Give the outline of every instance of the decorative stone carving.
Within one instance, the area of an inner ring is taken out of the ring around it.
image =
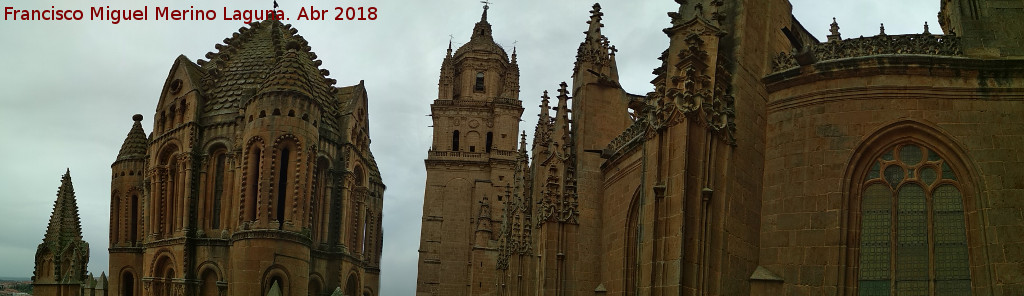
[[[929,33],[922,34],[894,35],[882,35],[842,40],[832,42],[807,45],[820,63],[822,61],[880,55],[922,55],[945,56],[962,56],[963,54],[960,44],[960,38],[956,36],[944,35],[933,35]],[[792,53],[778,53],[773,62],[773,72],[777,72],[798,66]]]

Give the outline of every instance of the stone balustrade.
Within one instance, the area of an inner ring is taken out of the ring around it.
[[[833,41],[808,45],[817,62],[841,59],[881,55],[924,55],[947,56],[963,56],[960,44],[960,38],[956,36],[924,34],[909,34],[907,35],[881,35]],[[772,71],[777,72],[797,67],[798,65],[793,53],[783,53],[778,54],[773,60]]]

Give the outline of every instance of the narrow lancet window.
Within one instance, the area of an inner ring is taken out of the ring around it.
[[[215,172],[214,189],[214,197],[212,209],[212,220],[211,228],[216,229],[220,229],[221,203],[224,191],[224,177],[226,161],[226,155],[222,153],[217,156]]]
[[[276,213],[276,218],[279,222],[279,229],[282,228],[285,218],[285,214],[286,200],[288,188],[288,175],[290,166],[289,162],[290,153],[290,149],[285,148],[281,150],[281,157],[279,169],[279,178],[277,190]]]

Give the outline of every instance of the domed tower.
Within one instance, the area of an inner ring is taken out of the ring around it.
[[[378,294],[384,185],[369,146],[368,101],[364,83],[339,88],[298,30],[275,19],[241,28],[195,63],[181,55],[174,61],[157,104],[152,134],[146,138],[138,116],[113,167],[110,291],[115,295],[139,295],[144,291],[158,295],[265,295],[274,287],[284,295],[320,295],[337,288],[360,295]]]
[[[474,26],[470,40],[453,53],[450,45],[441,66],[438,97],[431,105],[431,115],[433,122],[433,141],[425,161],[427,176],[421,237],[417,290],[417,295],[480,295],[494,292],[497,282],[494,273],[496,267],[498,238],[501,222],[493,213],[502,213],[504,195],[513,178],[516,163],[519,120],[523,110],[519,96],[519,71],[514,48],[511,58],[503,48],[494,42],[485,6],[480,21]]]

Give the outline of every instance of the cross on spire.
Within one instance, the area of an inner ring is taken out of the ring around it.
[[[479,2],[485,4],[484,7],[485,10],[489,8],[489,5],[492,3],[488,0],[484,0]]]

